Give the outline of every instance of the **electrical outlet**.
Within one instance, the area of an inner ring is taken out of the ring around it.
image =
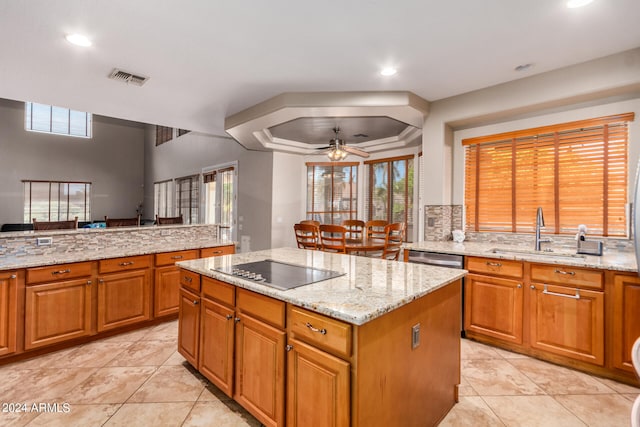
[[[37,247],[38,246],[48,246],[52,245],[53,238],[51,237],[38,237],[36,240]]]
[[[416,349],[420,344],[420,322],[412,327],[411,333],[412,349]]]
[[[433,217],[428,217],[427,220],[427,226],[430,227],[434,227],[435,225],[435,218]]]

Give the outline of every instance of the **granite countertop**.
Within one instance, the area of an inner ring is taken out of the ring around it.
[[[456,243],[452,241],[424,241],[426,242],[408,243],[403,244],[405,249],[421,251],[454,254],[469,256],[477,256],[494,258],[526,261],[551,264],[557,264],[630,272],[638,272],[635,253],[612,250],[605,250],[602,256],[576,254],[576,250],[556,249],[552,252],[537,252],[533,251],[532,245],[527,246],[515,245],[500,245],[495,243],[479,242],[468,242]],[[508,253],[492,253],[492,249],[500,249]]]
[[[194,272],[210,277],[320,313],[352,324],[361,325],[463,277],[466,271],[364,257],[290,248],[280,248],[254,252],[178,262],[177,265]],[[228,268],[232,265],[264,260],[267,259],[346,273],[339,277],[284,291],[249,280],[215,271],[216,268]]]
[[[122,248],[123,247],[93,250],[87,249],[81,251],[57,252],[53,254],[14,256],[4,256],[0,257],[0,270],[8,270],[43,266],[70,263],[101,260],[105,259],[178,251],[230,245],[235,244],[235,241],[212,239],[205,243],[194,244],[188,241],[163,241],[161,245],[154,246],[144,245],[139,245],[134,247]]]

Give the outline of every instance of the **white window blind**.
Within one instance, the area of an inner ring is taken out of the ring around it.
[[[90,138],[92,129],[92,116],[90,113],[77,111],[61,107],[29,102],[25,102],[25,129],[29,131],[48,133],[78,137]]]

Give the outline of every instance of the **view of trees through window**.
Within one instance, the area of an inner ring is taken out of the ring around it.
[[[346,219],[357,219],[357,163],[344,163],[307,163],[307,218],[317,220],[324,224],[339,224]]]

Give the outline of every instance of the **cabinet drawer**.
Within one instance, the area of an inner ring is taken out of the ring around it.
[[[264,321],[278,328],[285,328],[285,303],[257,293],[238,288],[237,291],[237,309],[251,315],[256,318]]]
[[[471,272],[495,275],[517,278],[523,278],[523,262],[508,260],[501,259],[487,258],[467,257],[467,265],[466,269]]]
[[[200,274],[192,272],[188,270],[182,269],[180,271],[180,282],[182,286],[188,288],[197,293],[200,293]]]
[[[27,269],[27,278],[26,280],[28,284],[34,283],[49,282],[69,279],[90,276],[92,273],[92,262],[83,262],[85,263],[61,264],[52,266],[32,268]]]
[[[155,266],[163,266],[172,265],[176,262],[181,261],[190,260],[198,258],[199,254],[198,248],[193,250],[189,250],[172,252],[161,253],[155,255]]]
[[[117,258],[99,261],[99,273],[101,274],[105,273],[125,271],[145,268],[149,268],[151,265],[151,255],[143,255],[141,256],[137,256]]]
[[[222,282],[218,280],[206,277],[202,277],[202,296],[209,299],[216,301],[231,307],[235,306],[235,286]]]
[[[604,272],[600,270],[584,269],[571,266],[553,265],[547,265],[531,264],[531,282],[553,283],[568,286],[601,290],[603,287],[603,280]]]
[[[235,254],[235,245],[228,245],[226,246],[221,246],[209,248],[204,248],[200,250],[200,257],[203,258],[209,257],[220,256],[230,254]]]
[[[292,305],[289,305],[288,321],[290,333],[293,338],[300,340],[336,355],[345,358],[349,358],[351,354],[352,334],[352,330],[351,325]]]

